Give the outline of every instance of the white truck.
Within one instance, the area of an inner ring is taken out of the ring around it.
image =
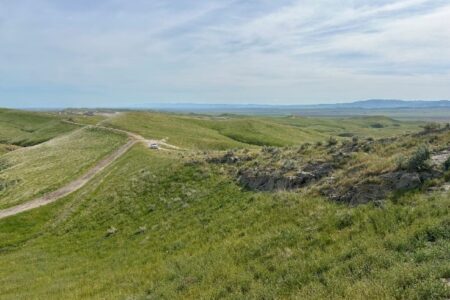
[[[155,150],[159,149],[159,144],[155,143],[150,143],[149,146],[150,149],[155,149]]]

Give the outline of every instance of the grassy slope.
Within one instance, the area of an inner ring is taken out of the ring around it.
[[[0,156],[9,152],[19,149],[21,147],[17,146],[8,144],[0,144]]]
[[[0,208],[4,208],[10,206],[29,200],[35,197],[56,189],[71,180],[79,176],[89,168],[97,161],[125,142],[126,137],[105,130],[85,128],[36,146],[27,148],[23,148],[1,156],[0,181],[2,183],[0,191]]]
[[[102,123],[105,125],[128,130],[138,133],[149,138],[169,138],[170,143],[188,148],[213,149],[223,149],[253,145],[268,145],[279,146],[300,144],[306,142],[313,142],[327,139],[330,135],[347,134],[352,134],[377,137],[386,136],[417,130],[419,123],[398,122],[387,118],[379,117],[344,119],[328,119],[280,117],[248,117],[238,116],[216,117],[194,116],[154,113],[125,113]],[[371,128],[372,124],[382,124],[385,128]]]
[[[201,148],[224,149],[244,146],[244,144],[226,137],[212,129],[203,127],[197,123],[197,118],[169,114],[155,113],[124,113],[101,123],[103,125],[128,130],[137,133],[146,137],[159,139],[168,138],[168,142],[172,144],[190,148]]]
[[[131,297],[146,299],[203,298],[285,298],[428,299],[449,296],[439,278],[450,277],[449,235],[450,229],[449,217],[450,199],[448,193],[422,195],[411,193],[387,202],[384,207],[364,206],[353,208],[300,194],[244,192],[218,170],[199,165],[185,165],[176,155],[150,151],[141,146],[137,146],[82,190],[55,204],[0,221],[0,298],[28,299],[69,298],[96,298],[121,299]],[[113,225],[118,230],[115,234],[106,237],[106,230]]]
[[[60,116],[64,119],[70,121],[77,123],[89,125],[95,125],[106,119],[107,119],[107,117],[103,115],[93,115],[91,116],[87,115],[77,114],[66,112],[62,112]]]
[[[280,118],[274,118],[274,121],[284,124],[288,124],[295,127],[304,128],[318,132],[328,136],[347,136],[354,135],[362,137],[385,137],[417,131],[422,124],[418,122],[401,122],[390,118],[379,116],[369,116],[365,117],[339,118],[284,117]],[[383,127],[377,128],[380,124]]]
[[[77,126],[62,122],[60,118],[56,115],[47,113],[42,113],[0,109],[0,143],[9,144],[14,144],[22,146],[29,146],[44,142],[64,133],[66,133],[79,127]]]

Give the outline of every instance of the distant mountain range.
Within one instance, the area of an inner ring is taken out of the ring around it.
[[[429,108],[446,107],[450,107],[450,101],[448,100],[429,101],[421,100],[410,101],[400,100],[373,99],[372,99],[366,100],[349,103],[336,104],[324,105],[319,105],[315,107],[348,108],[376,109],[406,108]]]
[[[372,99],[346,103],[327,104],[307,105],[281,105],[259,104],[210,104],[188,103],[163,103],[141,104],[132,108],[145,109],[151,109],[164,111],[193,112],[258,112],[271,111],[272,113],[277,112],[293,110],[318,110],[322,109],[329,110],[350,109],[354,110],[362,109],[366,110],[371,109],[397,109],[434,108],[450,108],[450,100],[444,100],[432,101],[418,100],[410,101],[390,99]]]

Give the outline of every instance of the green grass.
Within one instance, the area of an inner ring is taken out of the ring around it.
[[[398,121],[390,118],[379,116],[366,116],[364,117],[323,118],[299,117],[286,117],[274,118],[274,121],[285,124],[318,132],[328,136],[336,136],[349,137],[354,136],[379,138],[414,132],[418,131],[423,124],[420,122],[408,121]]]
[[[380,117],[330,119],[324,118],[286,117],[263,117],[231,116],[219,117],[136,112],[125,113],[102,122],[103,125],[124,129],[138,133],[148,138],[167,138],[170,143],[183,147],[193,149],[217,149],[222,150],[227,149],[267,145],[278,146],[296,145],[306,142],[325,141],[330,135],[337,136],[350,137],[354,135],[380,137],[384,137],[407,132],[418,131],[421,123],[413,122],[400,122],[388,118]],[[376,124],[380,125],[384,128],[374,128]]]
[[[184,147],[185,151],[154,151],[138,144],[76,192],[53,204],[0,220],[0,299],[277,299],[446,299],[450,295],[440,278],[450,278],[450,193],[414,191],[393,196],[378,206],[371,204],[352,207],[323,199],[314,188],[288,192],[261,193],[242,190],[227,167],[205,163],[201,149],[252,148],[247,155],[261,153],[260,145],[290,146],[280,150],[276,157],[262,156],[257,165],[276,165],[281,161],[295,158],[302,162],[330,157],[330,145],[315,145],[300,153],[298,145],[308,142],[324,141],[333,135],[342,140],[356,136],[386,137],[419,130],[421,123],[401,122],[382,117],[358,118],[321,118],[235,116],[217,117],[136,112],[120,114],[108,119],[82,116],[75,121],[87,124],[100,124],[136,132],[149,138],[168,138],[169,143]],[[42,144],[9,152],[0,156],[0,178],[3,188],[0,194],[0,209],[19,203],[57,188],[80,175],[97,161],[125,142],[126,137],[101,129],[84,128]],[[394,167],[398,155],[410,155],[419,144],[427,143],[432,151],[448,148],[449,132],[418,137],[411,135],[395,142],[377,144],[369,153],[363,151],[355,153],[346,170],[336,173],[338,183],[350,185],[360,177]]]
[[[0,143],[9,144],[13,144],[21,146],[29,146],[41,143],[60,135],[80,127],[75,125],[64,123],[58,115],[47,113],[30,112],[4,109],[0,109]]]
[[[306,299],[438,299],[450,296],[439,278],[450,278],[449,223],[450,198],[448,193],[419,194],[411,193],[393,199],[381,207],[367,205],[354,208],[337,204],[303,193],[256,193],[243,191],[218,168],[204,164],[188,165],[175,153],[153,152],[141,146],[136,146],[84,188],[60,202],[0,221],[0,299],[70,299],[93,298],[120,299],[182,299],[248,298],[261,299],[289,298]],[[107,236],[107,229],[114,226],[117,233]]]
[[[64,120],[87,125],[95,125],[101,122],[106,119],[107,119],[107,117],[103,115],[88,115],[78,114],[67,112],[65,112],[60,115]]]
[[[117,116],[102,122],[102,125],[128,130],[139,134],[147,138],[159,139],[168,138],[168,142],[175,145],[192,149],[224,149],[236,147],[242,147],[247,145],[222,135],[218,132],[209,128],[206,128],[197,123],[199,119],[196,117],[189,117],[177,115],[157,113],[140,113],[135,112],[131,113],[123,113]]]
[[[120,145],[125,142],[126,137],[104,130],[92,128],[84,128],[36,146],[23,148],[3,155],[0,162],[0,209],[24,202],[54,190],[81,175],[98,161]]]
[[[9,152],[19,149],[20,147],[18,146],[6,144],[0,144],[0,156]]]

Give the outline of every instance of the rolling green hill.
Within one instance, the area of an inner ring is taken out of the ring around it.
[[[81,175],[96,162],[124,143],[127,138],[122,135],[95,128],[87,128],[78,130],[44,143],[31,147],[26,147],[6,154],[0,157],[0,209],[24,202],[54,190]]]
[[[442,297],[447,294],[440,278],[449,276],[449,196],[438,192],[431,195],[407,194],[387,203],[382,209],[373,205],[350,207],[300,193],[262,193],[244,192],[217,169],[201,166],[187,165],[174,154],[153,153],[138,145],[86,188],[56,204],[0,221],[0,293],[3,297],[44,299],[53,298],[163,299],[186,298],[335,298],[383,298],[426,299]]]
[[[4,109],[0,109],[0,143],[7,144],[12,144],[22,146],[29,146],[41,143],[51,139],[57,136],[78,128],[78,126],[62,122],[60,117],[54,114],[21,111]]]
[[[222,150],[237,147],[261,146],[266,145],[277,146],[296,145],[306,142],[324,141],[330,136],[339,136],[350,137],[354,135],[380,137],[384,137],[402,133],[415,131],[419,129],[420,123],[414,122],[400,122],[385,117],[353,118],[339,119],[292,117],[262,117],[234,116],[230,115],[218,117],[136,112],[123,113],[115,117],[102,121],[103,125],[127,130],[138,133],[149,138],[168,138],[169,142],[182,147],[198,149],[217,149]]]
[[[120,114],[103,120],[101,124],[131,131],[149,138],[168,138],[168,142],[183,147],[182,150],[156,150],[137,144],[82,188],[55,203],[0,220],[0,299],[331,299],[445,299],[450,297],[450,290],[443,281],[450,279],[450,191],[440,188],[450,184],[450,175],[441,160],[423,185],[392,193],[380,200],[357,205],[331,199],[325,191],[328,187],[348,189],[376,185],[380,176],[394,172],[412,175],[401,168],[400,162],[409,162],[424,144],[434,154],[444,155],[450,146],[450,131],[446,128],[419,133],[421,123],[405,123],[382,117],[335,119],[277,117],[195,116],[137,112]],[[5,207],[54,188],[83,172],[98,159],[124,143],[125,137],[103,129],[86,127],[34,147],[12,151],[0,156],[0,178],[22,179],[7,193],[0,194],[0,201]],[[289,180],[296,176],[315,176],[314,170],[304,172],[303,165],[313,165],[317,169],[332,161],[336,170],[329,176],[298,188],[261,191],[244,187],[240,179],[242,170],[250,170],[266,181],[283,170]],[[364,136],[381,137],[375,140]]]

